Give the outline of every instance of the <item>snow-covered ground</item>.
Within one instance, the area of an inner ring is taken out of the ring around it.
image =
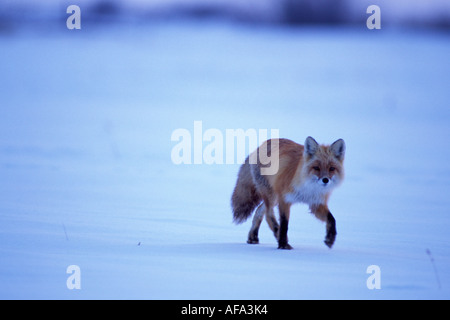
[[[449,143],[450,121],[450,43],[447,35],[382,29],[378,31],[322,28],[278,29],[206,22],[154,24],[136,26],[114,25],[70,31],[20,31],[0,36],[0,298],[5,299],[314,299],[450,299],[450,196]],[[192,132],[195,120],[202,121],[203,129],[279,129],[280,135],[302,143],[308,134],[325,144],[342,137],[347,144],[345,183],[331,197],[330,207],[337,221],[338,240],[330,251],[323,243],[326,228],[300,204],[291,211],[289,238],[294,250],[280,251],[265,221],[261,228],[259,245],[245,244],[250,221],[237,226],[232,223],[230,200],[239,165],[175,165],[171,159],[171,132],[182,127]],[[380,266],[381,289],[369,290],[366,283],[370,264]],[[68,265],[80,266],[81,289],[67,289]]]

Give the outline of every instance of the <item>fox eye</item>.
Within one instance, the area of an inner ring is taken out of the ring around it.
[[[329,170],[331,172],[335,171],[336,168],[334,167],[330,167]]]
[[[320,168],[318,166],[314,166],[313,169],[317,171],[320,171]]]

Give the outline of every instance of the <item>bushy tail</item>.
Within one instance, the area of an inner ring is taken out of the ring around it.
[[[238,224],[243,222],[247,220],[251,215],[253,211],[258,205],[262,200],[259,194],[258,194],[251,175],[249,162],[247,157],[245,163],[241,167],[239,171],[236,185],[232,195],[231,202],[233,213],[233,221]]]

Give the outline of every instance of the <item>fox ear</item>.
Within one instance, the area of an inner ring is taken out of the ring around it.
[[[345,143],[343,139],[339,139],[333,143],[330,147],[330,149],[333,153],[334,155],[337,159],[342,161],[344,159],[345,151]]]
[[[316,152],[319,146],[316,140],[310,136],[308,136],[305,141],[305,147],[304,152],[306,155],[313,156]]]

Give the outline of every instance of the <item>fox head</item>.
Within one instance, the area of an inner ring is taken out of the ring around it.
[[[307,137],[304,146],[304,160],[303,173],[304,177],[308,182],[324,188],[326,190],[330,190],[339,185],[343,179],[344,173],[343,163],[345,154],[345,140],[339,139],[329,146],[323,145],[319,145],[316,140],[311,137]]]

